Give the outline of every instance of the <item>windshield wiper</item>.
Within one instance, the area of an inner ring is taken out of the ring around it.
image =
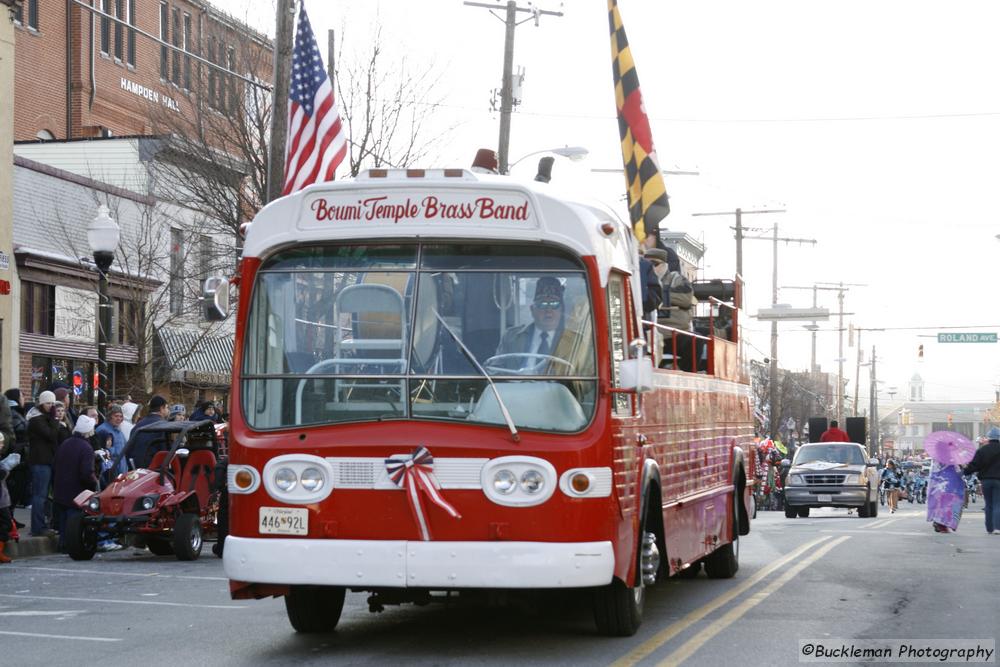
[[[468,349],[457,335],[449,326],[436,309],[432,309],[435,315],[438,320],[455,341],[466,357],[487,380],[494,393],[503,416],[511,434],[513,442],[520,443],[520,437],[512,418],[492,378],[485,369],[478,361],[473,353]]]

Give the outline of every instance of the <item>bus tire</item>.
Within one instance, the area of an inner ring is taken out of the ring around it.
[[[625,637],[634,635],[642,623],[645,598],[645,586],[642,580],[642,562],[643,538],[649,530],[655,530],[661,524],[654,519],[651,507],[660,508],[658,493],[645,492],[642,507],[643,519],[640,523],[639,537],[636,546],[636,581],[632,587],[616,577],[607,585],[594,589],[593,609],[595,622],[598,632],[606,636],[616,636]],[[666,556],[664,551],[659,565],[661,573],[666,565]]]
[[[290,623],[296,632],[305,634],[330,632],[337,626],[343,609],[346,591],[345,587],[325,586],[293,585],[285,596],[286,612]]]
[[[703,559],[706,575],[710,578],[731,578],[736,574],[739,568],[739,513],[738,509],[739,500],[738,495],[734,492],[732,533],[730,542],[718,548]]]
[[[634,635],[641,624],[643,616],[645,589],[641,584],[633,587],[628,586],[616,577],[610,584],[596,589],[594,596],[594,616],[598,631],[603,635],[624,637]]]

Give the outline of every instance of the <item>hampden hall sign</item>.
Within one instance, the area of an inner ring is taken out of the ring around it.
[[[169,96],[163,95],[158,92],[131,80],[125,77],[121,77],[121,88],[126,91],[143,98],[151,102],[161,104],[165,107],[176,112],[180,112],[179,106],[176,100]]]

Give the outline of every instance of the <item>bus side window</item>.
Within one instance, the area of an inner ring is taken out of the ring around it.
[[[611,372],[610,376],[612,387],[617,388],[621,386],[619,370],[619,363],[628,357],[629,311],[625,288],[627,280],[622,274],[612,273],[609,278],[607,289],[609,329],[609,340]],[[629,396],[615,392],[613,396],[613,415],[626,417],[631,415],[631,406]]]

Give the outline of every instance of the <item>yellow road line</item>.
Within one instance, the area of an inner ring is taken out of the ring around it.
[[[612,663],[610,667],[629,667],[636,664],[660,648],[671,639],[712,612],[741,595],[777,570],[807,551],[832,538],[832,536],[818,538],[801,546],[792,552],[777,560],[772,562],[732,589],[715,598],[701,607],[690,612],[682,618],[660,631],[628,653]]]
[[[702,646],[713,637],[741,617],[752,608],[764,600],[805,569],[821,558],[836,546],[851,538],[845,535],[824,545],[783,573],[775,582],[755,593],[691,638],[659,663],[659,667],[677,666],[690,657]]]

